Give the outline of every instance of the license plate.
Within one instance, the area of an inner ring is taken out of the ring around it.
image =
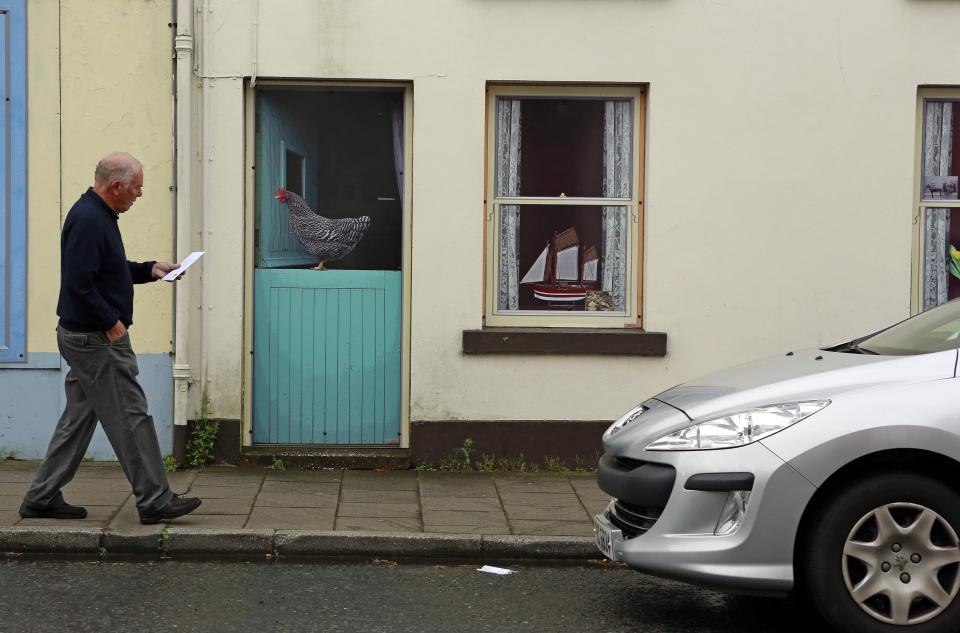
[[[617,560],[613,547],[614,539],[613,531],[605,517],[598,514],[593,516],[595,543],[598,549],[608,558],[613,561]]]

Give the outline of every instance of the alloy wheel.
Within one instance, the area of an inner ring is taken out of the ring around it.
[[[955,599],[960,588],[960,541],[955,530],[943,517],[929,508],[915,503],[897,502],[878,507],[864,515],[850,532],[844,545],[842,559],[843,575],[847,590],[860,608],[880,622],[898,625],[912,625],[927,621],[942,613]]]

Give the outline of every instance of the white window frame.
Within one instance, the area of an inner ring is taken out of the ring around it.
[[[960,109],[960,88],[930,87],[920,87],[917,94],[916,132],[914,187],[914,206],[913,221],[914,231],[912,267],[913,291],[911,293],[911,314],[916,314],[924,310],[923,300],[924,288],[924,264],[926,260],[925,231],[929,209],[960,209],[960,200],[924,200],[922,191],[924,178],[923,167],[923,158],[925,135],[925,104],[929,101],[951,101]],[[954,214],[950,212],[960,220],[960,213]],[[960,148],[954,148],[956,153]]]
[[[488,84],[487,89],[487,105],[486,120],[487,132],[484,235],[485,243],[485,299],[484,322],[486,326],[642,328],[642,255],[643,233],[644,144],[646,92],[645,85],[616,86]],[[626,206],[628,215],[626,304],[624,312],[525,310],[500,310],[497,306],[499,270],[499,236],[500,206],[517,205]],[[496,197],[496,102],[499,97],[518,98],[550,98],[633,99],[631,198],[525,197]]]

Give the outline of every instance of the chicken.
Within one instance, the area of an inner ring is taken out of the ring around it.
[[[319,263],[313,270],[326,270],[325,262],[343,258],[352,251],[370,226],[371,220],[369,216],[333,219],[327,218],[314,212],[300,196],[281,187],[276,192],[275,196],[280,202],[288,205],[289,226],[291,234],[300,242],[309,253],[318,259]]]

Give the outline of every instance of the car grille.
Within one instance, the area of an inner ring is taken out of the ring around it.
[[[610,510],[608,515],[610,522],[620,529],[624,537],[629,539],[647,532],[656,522],[664,508],[641,507],[616,500]]]

